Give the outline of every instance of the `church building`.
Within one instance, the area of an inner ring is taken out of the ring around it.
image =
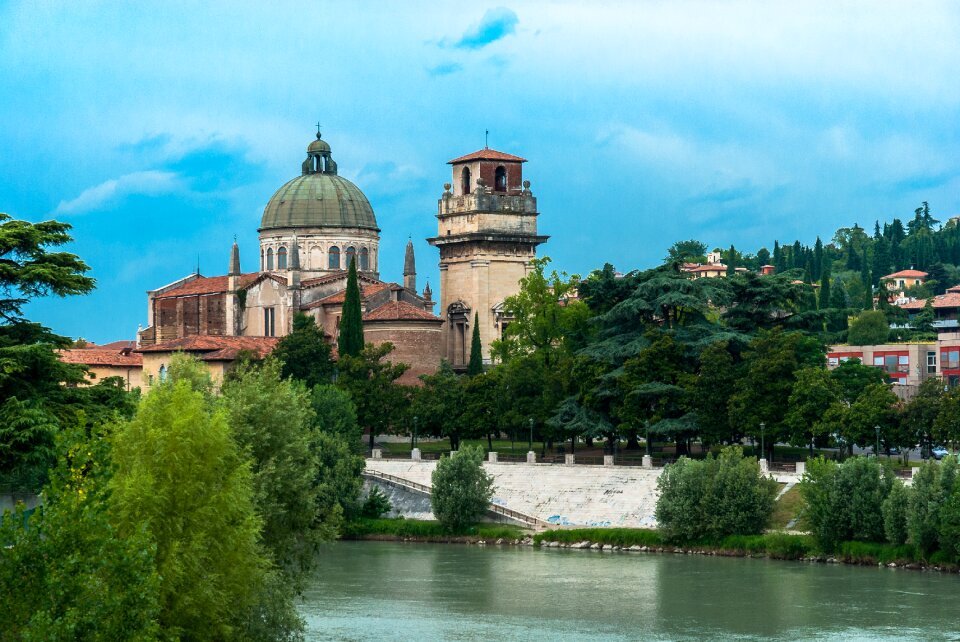
[[[548,240],[536,231],[536,201],[522,177],[520,157],[486,149],[452,160],[455,189],[445,183],[438,210],[438,235],[428,241],[440,249],[441,292],[440,317],[432,311],[435,304],[429,285],[418,292],[413,244],[407,242],[402,284],[380,280],[379,243],[381,230],[368,199],[354,183],[340,176],[329,145],[318,133],[308,147],[298,175],[279,188],[265,206],[259,229],[259,263],[254,271],[242,272],[237,243],[231,248],[227,275],[208,277],[195,273],[147,293],[147,327],[138,331],[137,352],[143,354],[143,382],[146,387],[164,378],[169,357],[176,351],[192,352],[203,360],[219,364],[214,373],[218,377],[242,349],[265,355],[273,349],[278,338],[290,333],[295,312],[310,314],[332,342],[336,343],[350,262],[356,261],[362,297],[364,340],[376,344],[388,341],[396,346],[389,359],[412,366],[402,381],[415,384],[419,375],[434,372],[443,358],[460,369],[469,362],[470,331],[478,315],[485,362],[489,362],[489,342],[499,337],[509,320],[503,309],[503,299],[517,292],[538,244]]]

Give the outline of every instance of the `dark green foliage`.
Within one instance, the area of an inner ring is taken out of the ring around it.
[[[432,489],[431,502],[434,514],[443,525],[452,531],[458,531],[479,521],[488,509],[493,492],[493,480],[482,467],[484,455],[480,447],[464,446],[454,454],[440,458],[432,475]]]
[[[358,281],[355,259],[351,257],[340,326],[339,325],[338,351],[341,358],[348,356],[354,357],[359,356],[364,347],[362,320],[361,297]]]
[[[360,516],[363,518],[378,519],[392,509],[392,505],[387,497],[379,487],[374,485],[360,508]]]
[[[665,259],[665,263],[673,263],[686,262],[701,263],[705,262],[707,246],[698,240],[689,240],[676,242],[668,249],[668,253]]]
[[[898,546],[904,544],[907,540],[908,535],[907,524],[909,505],[909,494],[905,485],[899,480],[894,480],[889,494],[882,505],[884,524],[884,530],[887,541]]]
[[[654,547],[663,545],[664,541],[659,531],[647,529],[629,528],[575,528],[571,529],[552,529],[543,531],[534,535],[534,544],[554,541],[567,544],[572,544],[587,541],[604,545],[625,547],[636,546],[643,546]]]
[[[483,359],[480,333],[479,314],[475,313],[471,342],[471,346],[470,357],[467,372],[468,376],[474,376],[483,372]]]
[[[112,470],[109,445],[110,431],[105,428],[89,429],[81,425],[62,430],[55,442],[57,465],[44,492],[45,502],[26,520],[22,512],[8,513],[0,522],[0,593],[4,607],[0,611],[0,640],[126,640],[145,641],[159,639],[159,577],[154,566],[155,544],[144,532],[137,530],[122,537],[110,518],[108,485]]]
[[[334,371],[334,363],[331,356],[331,347],[321,329],[317,326],[313,317],[299,312],[294,315],[292,332],[280,339],[271,356],[282,364],[281,374],[285,378],[293,378],[302,382],[309,388],[321,384],[330,384]]]
[[[883,505],[890,492],[893,482],[893,475],[881,466],[876,458],[856,457],[841,464],[821,458],[807,460],[807,469],[800,487],[806,504],[804,518],[819,546],[825,552],[834,552],[841,542],[852,540],[882,542],[885,538]]]
[[[888,320],[882,312],[868,309],[855,318],[850,324],[848,332],[848,342],[852,345],[873,345],[885,343],[888,339],[890,332]]]
[[[656,516],[661,532],[668,541],[689,542],[704,538],[718,539],[728,535],[746,535],[761,533],[769,519],[778,487],[777,483],[762,475],[754,458],[744,458],[740,447],[727,447],[716,459],[711,455],[701,461],[683,458],[665,468],[658,481],[660,493],[656,509]]]
[[[393,344],[386,342],[378,345],[368,344],[355,356],[341,354],[338,364],[337,386],[349,393],[355,407],[357,422],[361,428],[369,431],[371,450],[376,435],[387,431],[392,427],[398,425],[404,418],[404,409],[407,403],[407,395],[405,390],[394,382],[410,367],[405,364],[394,364],[386,359],[393,350]]]
[[[402,518],[390,519],[359,518],[350,522],[345,526],[344,539],[358,539],[372,535],[386,535],[402,538],[417,538],[429,541],[448,541],[452,537],[466,537],[484,539],[488,541],[499,539],[515,540],[523,537],[523,531],[517,526],[485,524],[468,525],[458,530],[452,530],[438,521],[412,520]]]
[[[909,541],[917,547],[920,554],[928,556],[941,546],[941,508],[951,497],[956,490],[957,463],[955,457],[946,457],[942,465],[931,463],[922,466],[914,478],[910,496],[908,523]]]

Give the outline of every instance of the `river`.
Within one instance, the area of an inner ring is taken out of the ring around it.
[[[388,640],[426,642],[437,640],[841,640],[960,640],[960,579],[955,575],[882,568],[668,554],[624,553],[518,547],[435,545],[388,542],[339,542],[324,548],[300,609],[307,622],[309,640]]]

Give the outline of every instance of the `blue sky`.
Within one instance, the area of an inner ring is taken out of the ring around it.
[[[530,159],[524,171],[539,201],[541,230],[553,237],[543,249],[559,269],[584,274],[608,261],[622,270],[656,265],[672,242],[686,238],[753,251],[774,240],[811,242],[843,225],[908,216],[925,199],[941,221],[960,213],[960,4],[953,2],[729,2],[515,2],[503,5],[446,2],[0,3],[0,210],[33,221],[54,217],[74,224],[74,250],[91,265],[99,287],[91,296],[34,303],[28,314],[64,334],[102,341],[131,337],[146,317],[146,291],[200,268],[204,274],[225,273],[230,243],[237,236],[245,269],[254,269],[257,253],[256,229],[265,203],[279,185],[296,175],[318,119],[342,173],[368,194],[382,228],[381,277],[399,281],[407,235],[415,239],[420,282],[437,283],[437,252],[422,239],[436,232],[436,201],[450,175],[446,160],[481,148],[488,128],[491,147]]]

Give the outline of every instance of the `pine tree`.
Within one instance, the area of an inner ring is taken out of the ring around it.
[[[467,370],[467,374],[471,376],[477,375],[483,372],[482,346],[481,344],[478,313],[475,313],[474,325],[472,334],[470,358]]]
[[[358,356],[362,350],[364,343],[363,336],[361,303],[355,259],[351,257],[348,275],[346,291],[343,307],[338,342],[339,356]]]

